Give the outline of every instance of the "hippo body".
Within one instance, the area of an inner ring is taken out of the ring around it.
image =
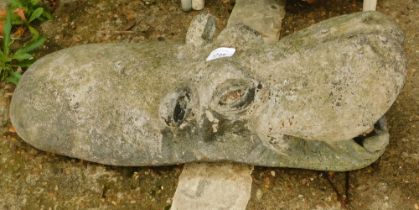
[[[40,59],[25,73],[16,89],[11,106],[11,119],[20,137],[30,144],[42,150],[105,164],[131,166],[175,164],[198,161],[232,161],[267,166],[282,166],[318,169],[346,170],[363,167],[378,158],[382,150],[372,151],[364,148],[351,139],[371,131],[380,136],[384,132],[383,123],[377,123],[393,103],[404,83],[405,73],[405,61],[402,48],[403,36],[399,28],[390,20],[377,12],[351,14],[327,20],[286,37],[274,44],[264,44],[259,35],[243,26],[232,27],[221,32],[217,39],[204,45],[183,44],[164,42],[152,42],[133,44],[95,44],[78,46],[58,51]],[[205,60],[211,52],[220,47],[235,48],[235,55],[209,61]],[[335,148],[345,148],[344,157],[336,158]]]

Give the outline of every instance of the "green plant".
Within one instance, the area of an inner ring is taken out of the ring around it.
[[[33,41],[39,37],[39,33],[31,24],[36,21],[43,22],[52,19],[52,15],[42,7],[39,0],[10,0],[9,9],[7,10],[13,11],[16,15],[12,15],[12,25],[22,25],[26,27],[30,31]]]
[[[0,50],[0,80],[15,84],[18,83],[21,76],[21,71],[16,70],[28,68],[27,67],[34,62],[32,52],[42,46],[45,41],[44,37],[40,36],[38,31],[34,27],[29,24],[36,20],[44,21],[44,18],[49,18],[44,9],[36,6],[39,4],[39,0],[21,1],[12,0],[7,10],[6,19],[4,23],[2,47]],[[30,40],[22,44],[22,47],[15,50],[12,49],[12,45],[14,41],[11,36],[12,26],[19,26],[22,25],[27,26],[32,36]],[[16,9],[20,9],[26,12],[22,14],[25,14],[29,16],[29,20],[16,13]]]

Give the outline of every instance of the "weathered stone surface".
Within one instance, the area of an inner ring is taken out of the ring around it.
[[[252,0],[236,0],[234,8],[229,18],[228,26],[237,25],[235,24],[241,23],[259,32],[263,37],[265,41],[269,43],[273,43],[278,41],[281,28],[282,19],[284,18],[285,14],[285,0],[260,0],[256,1]]]
[[[192,9],[192,0],[181,0],[181,4],[182,10],[187,11],[193,10]]]
[[[205,14],[197,15],[192,21],[186,35],[186,44],[191,45],[197,47],[202,46],[212,41],[214,34],[216,30],[216,21],[215,17],[207,13]]]
[[[198,209],[203,210],[224,209],[239,210],[245,210],[251,195],[252,178],[251,174],[252,170],[252,166],[237,164],[230,164],[226,163],[220,164],[212,164],[202,163],[198,164],[186,164],[179,178],[178,186],[174,195],[171,210],[194,210]]]
[[[363,3],[363,11],[374,11],[376,10],[377,0],[364,0]]]
[[[374,125],[391,106],[404,83],[405,71],[405,62],[401,44],[403,40],[402,33],[393,22],[376,11],[342,16],[319,23],[285,38],[273,45],[259,43],[256,34],[246,46],[235,43],[222,42],[228,35],[221,36],[215,41],[200,48],[171,43],[111,44],[84,45],[59,51],[40,59],[26,72],[16,90],[11,105],[11,119],[19,135],[27,142],[40,149],[69,156],[106,164],[131,166],[138,165],[164,165],[200,161],[229,161],[268,166],[294,167],[327,170],[347,170],[361,168],[376,160],[383,152],[382,148],[388,141],[388,134],[384,122]],[[232,57],[206,62],[206,58],[210,52],[219,47],[236,47],[236,54]],[[375,130],[375,137],[380,144],[369,144],[367,149],[356,143],[352,139],[371,130]],[[231,37],[240,37],[232,30]],[[381,147],[377,150],[370,145]]]
[[[204,8],[205,4],[205,0],[192,0],[192,9],[197,10],[202,10]]]

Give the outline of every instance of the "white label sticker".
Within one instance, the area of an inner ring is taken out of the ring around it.
[[[233,56],[235,52],[235,48],[230,48],[220,47],[222,48],[218,48],[212,51],[207,58],[206,61],[209,61],[225,57],[229,57]]]

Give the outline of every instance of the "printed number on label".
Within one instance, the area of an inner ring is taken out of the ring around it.
[[[212,51],[207,58],[206,61],[209,61],[225,57],[229,57],[233,56],[235,52],[235,48],[229,48],[221,47],[223,48],[218,48]]]

